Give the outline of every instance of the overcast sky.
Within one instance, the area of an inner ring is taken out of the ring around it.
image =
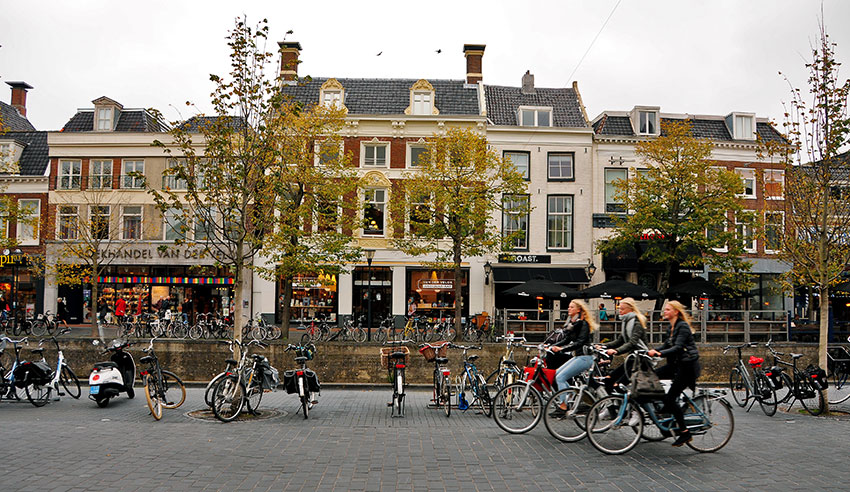
[[[781,121],[790,86],[777,72],[782,71],[797,87],[806,84],[805,62],[811,59],[811,44],[817,40],[820,0],[677,0],[499,1],[469,2],[436,0],[428,2],[370,1],[163,1],[119,2],[111,0],[37,1],[0,0],[0,81],[24,81],[35,87],[28,93],[28,118],[40,130],[59,130],[78,108],[88,108],[96,97],[107,96],[130,108],[155,107],[171,121],[195,114],[183,104],[188,100],[209,111],[210,73],[226,74],[228,63],[225,37],[235,17],[245,14],[251,23],[268,18],[274,42],[282,40],[287,29],[295,32],[286,38],[303,46],[299,75],[343,77],[464,79],[463,43],[487,44],[483,62],[484,83],[519,86],[523,72],[531,69],[538,87],[567,87],[576,79],[591,119],[604,110],[628,110],[637,105],[658,105],[663,112],[724,115],[734,111],[752,112]],[[824,19],[844,66],[842,77],[850,77],[850,0],[824,0]],[[0,100],[10,102],[8,87],[2,84]]]

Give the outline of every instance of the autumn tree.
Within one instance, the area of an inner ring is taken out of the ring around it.
[[[518,201],[510,200],[511,196],[526,193],[525,181],[510,160],[502,158],[495,150],[490,150],[484,137],[469,129],[451,128],[445,133],[435,135],[427,141],[425,154],[421,157],[417,169],[405,174],[398,193],[393,193],[391,204],[391,221],[397,237],[393,242],[398,249],[413,256],[430,256],[434,259],[424,262],[434,268],[450,268],[454,271],[455,331],[460,333],[462,308],[461,281],[462,277],[461,264],[463,259],[503,250],[512,238],[504,238],[498,223],[493,220],[495,213],[509,206],[513,213],[524,214],[527,210],[516,210]]]
[[[838,283],[850,260],[850,162],[850,154],[841,152],[847,147],[850,131],[850,117],[848,113],[848,94],[850,90],[850,80],[838,77],[840,64],[836,61],[835,44],[830,41],[825,29],[821,27],[818,44],[812,48],[812,61],[806,64],[808,71],[808,86],[805,90],[792,87],[791,98],[786,113],[786,134],[794,150],[787,153],[784,220],[787,233],[781,234],[780,257],[793,265],[787,279],[795,286],[811,286],[819,294],[819,365],[827,368],[828,316],[830,287]]]
[[[600,252],[614,252],[627,248],[633,248],[638,238],[646,234],[650,238],[641,260],[663,265],[657,288],[663,295],[667,292],[675,267],[701,268],[705,265],[721,274],[718,283],[732,289],[740,289],[747,286],[750,263],[743,258],[745,238],[740,236],[733,223],[748,223],[750,227],[740,232],[750,233],[755,220],[751,213],[745,212],[737,195],[743,191],[741,179],[733,172],[719,166],[711,158],[713,146],[711,142],[693,137],[690,123],[686,121],[661,121],[661,136],[636,144],[636,155],[644,160],[648,167],[625,180],[615,182],[616,193],[630,213],[616,220],[613,236],[598,244]]]

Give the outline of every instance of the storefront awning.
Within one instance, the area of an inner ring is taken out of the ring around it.
[[[584,284],[588,283],[587,276],[583,268],[555,267],[504,267],[494,266],[492,270],[493,276],[495,282],[509,283],[522,283],[540,277],[561,284]]]

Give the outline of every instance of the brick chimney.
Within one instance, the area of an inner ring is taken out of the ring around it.
[[[522,85],[521,94],[537,94],[534,86],[534,76],[530,73],[530,69],[522,76]]]
[[[11,105],[24,117],[26,117],[26,98],[27,90],[34,88],[27,83],[20,81],[11,81],[5,83],[11,87]]]
[[[279,42],[281,57],[281,75],[284,81],[293,81],[297,79],[297,69],[300,62],[299,58],[300,52],[302,48],[299,42]]]
[[[464,44],[463,50],[466,58],[466,82],[469,84],[476,84],[483,80],[482,65],[482,59],[486,45],[480,44]]]

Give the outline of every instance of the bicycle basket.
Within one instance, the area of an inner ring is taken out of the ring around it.
[[[316,348],[311,344],[302,347],[296,350],[296,357],[305,357],[309,360],[313,360],[315,354]]]
[[[446,357],[448,348],[448,344],[444,344],[436,349],[430,345],[426,345],[420,348],[419,351],[424,357],[427,362],[433,362],[438,357],[442,358]]]
[[[760,357],[752,356],[751,355],[748,361],[748,362],[751,367],[760,367],[764,361],[764,359]]]
[[[407,364],[408,360],[409,352],[409,348],[405,346],[398,347],[382,347],[380,350],[380,359],[381,365],[383,369],[388,369],[389,363],[389,355],[395,352],[404,352],[406,356],[402,359],[400,359],[401,363]]]

